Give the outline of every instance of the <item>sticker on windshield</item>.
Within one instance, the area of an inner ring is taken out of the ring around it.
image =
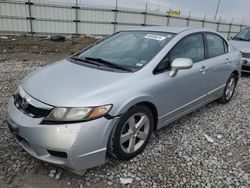
[[[148,34],[143,38],[151,39],[159,41],[164,41],[162,40],[166,39],[166,37],[157,35],[149,34]]]
[[[136,63],[136,66],[139,67],[143,66],[143,64],[141,63]]]

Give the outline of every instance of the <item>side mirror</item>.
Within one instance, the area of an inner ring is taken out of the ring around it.
[[[174,59],[174,60],[171,65],[171,69],[169,73],[170,77],[174,77],[177,74],[178,70],[184,69],[188,69],[192,68],[193,64],[193,61],[191,59],[187,58],[178,58]]]

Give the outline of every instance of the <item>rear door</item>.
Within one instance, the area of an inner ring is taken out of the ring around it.
[[[228,46],[226,42],[223,38],[216,34],[212,33],[205,33],[206,48],[207,54],[206,53],[207,58],[206,63],[207,61],[207,66],[209,70],[209,93],[212,94],[214,93],[220,95],[221,91],[223,91],[225,85],[227,80],[228,79],[231,72],[231,68],[232,58],[230,54],[229,52],[228,54]]]

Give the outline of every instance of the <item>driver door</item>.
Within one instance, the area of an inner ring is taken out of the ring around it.
[[[185,37],[175,45],[162,62],[168,62],[169,66],[175,58],[191,58],[194,64],[192,68],[187,70],[179,70],[177,74],[173,77],[169,76],[168,72],[161,73],[157,75],[160,86],[159,104],[161,111],[160,117],[163,124],[164,125],[191,111],[204,103],[207,93],[209,89],[208,87],[209,79],[206,67],[208,62],[204,61],[205,57],[205,52],[203,36],[200,32],[199,34],[195,34],[189,35]]]

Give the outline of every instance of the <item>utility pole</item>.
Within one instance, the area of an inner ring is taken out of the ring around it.
[[[214,19],[215,21],[218,13],[218,12],[221,0],[218,0],[218,2],[215,15]]]

